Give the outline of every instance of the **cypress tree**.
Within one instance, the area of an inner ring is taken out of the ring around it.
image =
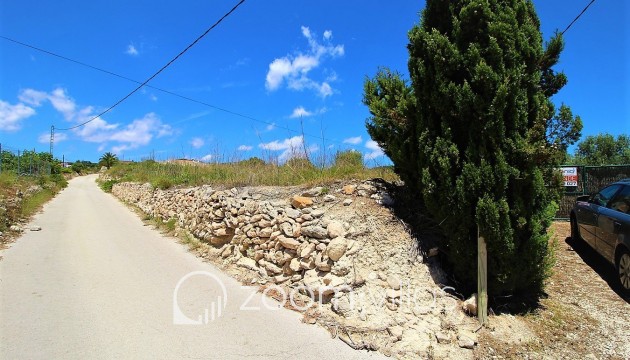
[[[540,294],[550,267],[549,237],[547,230],[554,216],[560,188],[555,169],[569,145],[580,137],[581,122],[565,104],[557,112],[550,98],[567,83],[566,75],[553,71],[563,47],[562,37],[558,33],[544,46],[539,21],[531,0],[462,0],[456,1],[428,0],[420,22],[409,31],[409,81],[387,69],[381,69],[374,78],[365,80],[364,102],[372,113],[366,124],[369,133],[391,159],[398,174],[424,204],[431,217],[439,224],[444,235],[443,245],[456,277],[468,291],[476,287],[476,252],[478,231],[485,237],[488,251],[489,293],[494,294]]]

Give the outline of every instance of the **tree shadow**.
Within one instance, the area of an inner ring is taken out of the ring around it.
[[[440,251],[433,253],[439,246],[443,237],[437,223],[427,216],[427,212],[421,202],[411,195],[411,191],[401,183],[390,183],[382,179],[372,179],[371,181],[381,190],[390,195],[394,200],[392,204],[385,204],[397,219],[399,219],[414,241],[413,245],[409,252],[412,259],[421,259],[426,264],[433,282],[441,288],[449,287],[448,292],[463,299],[465,295],[469,295],[460,289],[456,280],[450,275],[452,272],[444,254]]]
[[[567,236],[565,243],[570,246],[583,261],[587,265],[593,269],[608,285],[611,290],[627,303],[630,304],[630,297],[624,296],[623,291],[619,282],[618,284],[616,271],[614,266],[598,253],[583,240],[577,240]]]

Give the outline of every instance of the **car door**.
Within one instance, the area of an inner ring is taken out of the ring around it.
[[[622,188],[609,202],[605,209],[601,209],[601,213],[598,219],[598,227],[596,231],[597,235],[597,243],[598,251],[605,257],[614,263],[614,254],[618,239],[622,232],[623,227],[630,224],[630,186],[622,186]]]
[[[578,208],[577,217],[580,228],[580,233],[583,239],[598,251],[597,242],[597,229],[599,225],[599,217],[600,213],[619,190],[622,185],[614,184],[603,189],[589,199],[588,206]]]

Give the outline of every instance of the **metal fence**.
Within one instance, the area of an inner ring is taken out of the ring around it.
[[[630,165],[611,165],[607,166],[570,166],[577,168],[577,186],[565,187],[565,192],[560,202],[558,211],[556,214],[556,219],[569,219],[570,212],[578,196],[595,193],[607,185],[625,178],[630,178]]]
[[[21,176],[28,176],[49,175],[53,172],[55,172],[55,161],[49,153],[45,152],[37,152],[34,150],[19,149],[0,144],[0,173],[12,173]]]

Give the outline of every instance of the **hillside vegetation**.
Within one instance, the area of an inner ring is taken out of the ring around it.
[[[391,167],[365,168],[361,153],[350,151],[338,153],[333,164],[326,167],[317,167],[306,159],[294,158],[281,165],[266,162],[257,158],[231,163],[160,162],[150,160],[134,163],[118,163],[112,166],[108,173],[114,180],[101,184],[107,191],[115,181],[150,182],[153,186],[164,189],[179,185],[192,186],[207,184],[218,186],[285,186],[311,184],[323,184],[346,179],[353,179],[364,180],[374,178],[381,178],[388,181],[395,181],[399,179]]]
[[[32,215],[41,208],[42,205],[52,198],[60,191],[67,186],[67,181],[61,174],[31,176],[17,176],[14,172],[5,171],[0,174],[0,245],[10,241],[12,232],[11,227],[25,221]]]

